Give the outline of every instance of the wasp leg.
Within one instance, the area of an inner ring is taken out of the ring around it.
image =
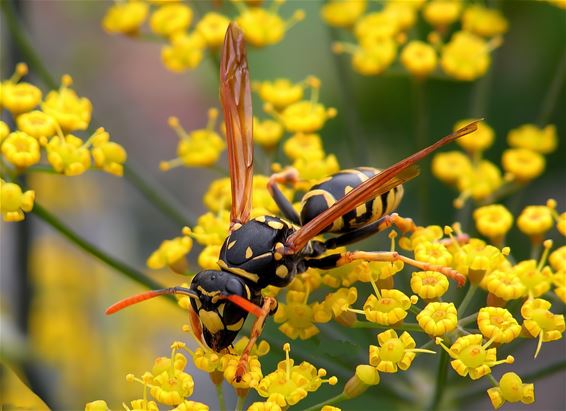
[[[305,262],[308,267],[324,269],[329,269],[342,266],[356,260],[389,262],[400,261],[415,267],[423,271],[434,271],[439,272],[447,277],[456,281],[459,286],[463,286],[467,278],[457,271],[449,267],[429,263],[415,260],[402,255],[397,252],[376,252],[356,251],[350,252],[346,252],[333,254],[317,259],[307,259]]]
[[[289,201],[280,190],[278,184],[287,183],[292,183],[298,181],[298,171],[291,167],[290,167],[278,173],[273,174],[269,179],[267,187],[270,194],[284,216],[294,224],[300,225],[300,217]]]
[[[249,341],[242,353],[235,374],[235,381],[240,382],[247,369],[247,366],[250,352],[257,339],[261,334],[265,320],[267,316],[273,314],[277,306],[277,300],[270,297],[265,297],[262,307],[262,315],[256,318],[251,331]]]
[[[387,215],[376,221],[367,225],[336,237],[327,240],[323,243],[327,249],[333,249],[360,241],[370,236],[386,229],[394,225],[404,233],[410,231],[414,231],[416,227],[411,218],[404,218],[395,213]]]
[[[200,320],[198,316],[195,312],[190,304],[189,305],[189,309],[188,307],[189,315],[190,325],[195,338],[199,340],[201,344],[205,344],[202,338],[202,328]]]

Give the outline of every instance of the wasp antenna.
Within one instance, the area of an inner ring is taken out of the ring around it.
[[[263,316],[263,311],[261,307],[242,297],[237,295],[227,295],[222,298],[229,301],[243,309],[248,312],[251,313],[257,317]]]
[[[478,128],[478,124],[479,122],[485,120],[482,118],[478,119],[455,131],[451,140],[454,140],[463,136],[471,133],[477,130]]]
[[[159,296],[173,294],[181,294],[189,296],[191,298],[198,298],[197,294],[194,291],[184,287],[177,286],[164,289],[154,290],[148,291],[132,296],[126,298],[122,300],[117,302],[109,307],[105,312],[106,315],[110,315],[115,313],[127,307],[152,298]]]

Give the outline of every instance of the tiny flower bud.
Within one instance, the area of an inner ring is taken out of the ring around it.
[[[354,398],[364,393],[370,386],[378,384],[380,380],[379,374],[377,370],[373,367],[369,365],[357,365],[355,375],[347,382],[344,388],[344,393],[347,398]]]
[[[126,381],[129,382],[133,382],[135,379],[135,375],[130,373],[126,375]]]

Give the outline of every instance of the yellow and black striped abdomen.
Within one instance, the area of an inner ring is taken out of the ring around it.
[[[360,167],[353,169],[343,170],[329,177],[322,182],[312,187],[302,198],[301,225],[305,224],[326,210],[350,191],[374,175],[382,171],[371,167]],[[403,186],[397,187],[359,206],[355,209],[347,213],[324,230],[325,232],[344,233],[368,224],[395,210],[401,201],[403,194]]]

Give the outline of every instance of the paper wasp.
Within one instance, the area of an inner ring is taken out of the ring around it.
[[[343,265],[355,260],[378,261],[392,261],[401,260],[422,270],[439,271],[463,285],[466,278],[452,269],[413,260],[394,252],[339,252],[322,255],[328,251],[364,238],[394,224],[401,224],[407,220],[394,215],[387,215],[398,203],[402,194],[401,184],[417,176],[419,171],[415,163],[440,147],[476,130],[478,124],[472,123],[386,169],[380,172],[374,169],[362,168],[337,173],[315,187],[305,195],[303,212],[299,216],[278,189],[278,184],[296,178],[295,171],[289,169],[272,176],[268,188],[287,219],[271,216],[262,216],[250,219],[253,172],[253,122],[250,80],[243,34],[235,24],[230,24],[225,37],[220,68],[220,95],[225,117],[232,200],[230,232],[221,249],[218,264],[221,269],[201,271],[193,279],[189,288],[175,287],[145,292],[118,302],[107,310],[108,315],[135,303],[164,294],[182,294],[191,297],[190,321],[195,335],[215,351],[221,351],[229,347],[242,327],[249,312],[256,316],[249,342],[242,355],[235,378],[239,380],[246,370],[249,351],[261,332],[266,317],[276,311],[277,303],[274,298],[262,296],[261,290],[270,285],[283,287],[289,284],[295,276],[311,268],[328,269]],[[326,230],[339,234],[325,241],[313,239]]]

